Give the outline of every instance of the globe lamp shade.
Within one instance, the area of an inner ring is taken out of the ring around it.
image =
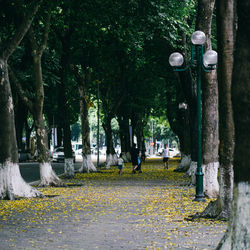
[[[200,31],[195,31],[192,35],[191,40],[194,45],[200,45],[204,44],[206,40],[206,36],[204,32]]]
[[[169,62],[172,67],[178,67],[182,66],[182,65],[184,61],[184,59],[181,53],[175,52],[171,54],[169,58]]]
[[[203,59],[204,57],[204,65],[207,66],[207,65],[209,66],[213,66],[217,64],[218,56],[216,51],[212,50],[208,50],[207,52],[206,50],[206,54],[205,52]]]

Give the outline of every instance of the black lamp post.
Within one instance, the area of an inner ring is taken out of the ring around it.
[[[195,31],[192,35],[191,39],[194,46],[192,48],[191,60],[188,66],[182,69],[183,62],[184,64],[184,59],[181,53],[176,52],[171,54],[169,58],[169,62],[172,67],[174,67],[174,71],[185,71],[193,65],[194,57],[194,47],[196,51],[196,58],[197,62],[196,66],[197,78],[197,121],[198,125],[197,152],[197,160],[196,183],[196,192],[195,201],[204,201],[203,184],[203,177],[204,175],[202,171],[202,124],[201,101],[201,76],[202,68],[206,72],[211,72],[209,71],[215,69],[215,65],[217,64],[217,52],[213,50],[208,50],[204,55],[204,48],[203,44],[205,43],[206,39],[204,32],[200,31]]]

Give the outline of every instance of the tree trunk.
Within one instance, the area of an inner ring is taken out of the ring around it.
[[[87,98],[88,98],[87,93],[87,88],[89,73],[87,69],[83,69],[82,75],[78,75],[80,74],[75,70],[76,75],[78,83],[78,87],[80,102],[80,110],[82,134],[82,157],[83,159],[81,169],[80,167],[79,172],[96,172],[97,170],[92,161],[91,157],[90,136],[90,129],[88,115],[88,106],[89,104]]]
[[[63,138],[64,154],[65,158],[64,165],[64,173],[65,177],[69,178],[73,178],[74,176],[74,162],[72,149],[71,138],[71,133],[69,120],[68,111],[66,104],[65,87],[63,83],[61,87],[62,92],[64,92],[61,96],[62,100],[64,100],[64,103],[61,107],[64,115],[62,119],[63,123]]]
[[[181,161],[175,171],[180,172],[185,172],[189,169],[191,162],[191,145],[192,138],[191,140],[190,121],[190,116],[189,107],[185,107],[181,108],[179,106],[179,112],[178,119],[181,125],[181,130],[178,137],[179,137],[180,146],[181,156]]]
[[[140,153],[141,153],[141,158],[144,163],[145,161],[146,156],[145,151],[146,153],[145,141],[143,131],[143,121],[139,120],[138,120],[136,128],[137,145],[138,148]]]
[[[249,114],[250,106],[250,100],[249,96],[250,90],[250,60],[250,50],[249,46],[250,40],[249,34],[250,30],[250,21],[249,16],[250,6],[249,1],[242,1],[237,0],[238,28],[236,39],[232,85],[232,92],[233,114],[235,129],[235,139],[234,162],[233,161],[235,178],[234,179],[234,189],[232,213],[228,227],[228,230],[217,249],[250,249],[250,176],[249,161],[250,139],[250,134],[249,130],[250,124],[250,118]]]
[[[233,194],[233,164],[234,142],[234,127],[231,94],[233,63],[233,56],[235,36],[235,15],[234,0],[220,0],[217,5],[217,16],[218,38],[219,60],[218,82],[219,90],[219,127],[220,143],[219,147],[220,165],[220,191],[219,200],[221,212],[217,217],[228,218],[231,213],[231,209]]]
[[[192,74],[191,69],[189,69],[180,74],[176,73],[179,82],[182,90],[185,95],[185,100],[187,103],[187,108],[185,114],[185,123],[184,129],[180,132],[181,136],[183,133],[184,140],[186,140],[184,146],[187,141],[187,147],[183,151],[181,147],[183,163],[180,164],[180,168],[185,168],[192,170],[197,167],[197,139],[198,133],[197,110],[197,98],[196,83]],[[183,54],[187,54],[186,43],[187,45],[186,38],[186,34],[182,34],[182,41],[181,45],[182,45],[184,49]],[[191,177],[195,180],[195,176]],[[188,147],[188,142],[190,144]],[[188,159],[191,158],[191,160]]]
[[[219,125],[220,143],[219,149],[220,157],[220,182],[219,197],[215,202],[211,202],[201,214],[202,217],[207,217],[228,219],[230,215],[231,211],[233,191],[233,162],[234,140],[234,128],[232,108],[231,97],[231,86],[232,78],[233,56],[234,32],[234,24],[235,20],[234,15],[234,1],[220,1],[217,5],[217,16],[218,38],[219,59],[218,66],[219,105],[220,121]]]
[[[41,48],[39,48],[32,28],[29,32],[29,38],[31,43],[34,68],[34,75],[35,99],[32,110],[33,114],[36,133],[38,155],[39,159],[41,186],[47,186],[51,185],[56,186],[61,186],[62,182],[53,170],[49,158],[48,141],[48,137],[45,128],[43,116],[44,92],[43,82],[42,75],[41,58],[46,45],[49,29],[49,24],[50,20],[48,17],[45,28],[44,37],[44,42],[41,46]]]
[[[106,139],[107,152],[106,153],[106,168],[110,168],[110,166],[115,165],[117,165],[118,159],[114,149],[113,142],[112,134],[111,121],[112,120],[111,116],[107,115],[107,116],[103,125],[104,131],[105,131]]]
[[[15,125],[16,131],[17,143],[18,149],[22,151],[24,150],[22,141],[23,133],[24,126],[27,119],[28,112],[27,108],[18,97],[17,105],[16,103],[15,116]]]
[[[129,138],[129,121],[126,117],[122,116],[124,117],[118,117],[119,129],[120,134],[121,152],[123,154],[123,158],[125,162],[129,162],[131,159],[130,149]]]
[[[220,144],[219,148],[220,160],[220,185],[219,196],[216,202],[211,202],[202,214],[207,217],[220,218],[228,219],[231,212],[231,208],[233,192],[233,162],[234,140],[234,128],[232,108],[231,97],[231,84],[232,78],[233,56],[234,32],[234,1],[219,1],[217,5],[218,48],[219,50],[218,75],[219,97],[219,109],[220,117],[219,124]]]
[[[209,198],[215,198],[219,195],[218,172],[219,163],[218,160],[218,141],[219,143],[218,134],[218,97],[217,74],[215,69],[209,73],[203,73],[202,90],[202,129],[203,135],[202,146],[203,166],[202,166],[204,174],[204,194]],[[206,40],[205,49],[211,49],[211,29],[212,17],[214,8],[215,0],[198,0],[198,10],[196,24],[196,29],[203,31],[206,35]]]
[[[35,104],[36,108],[35,107],[36,112],[33,114],[34,118],[35,127],[36,133],[36,138],[38,154],[38,158],[40,170],[40,186],[50,186],[48,185],[57,186],[61,186],[62,182],[61,181],[53,170],[49,159],[48,143],[47,134],[45,129],[44,124],[42,109],[43,106],[41,102],[39,103],[37,99]]]
[[[62,146],[63,138],[62,127],[61,126],[57,126],[56,128],[57,138],[57,142],[56,147],[61,147]]]
[[[62,47],[61,65],[61,69],[60,76],[61,80],[59,84],[59,106],[61,111],[60,114],[60,119],[62,122],[63,129],[64,135],[63,137],[64,153],[65,158],[64,163],[64,173],[65,177],[69,178],[73,178],[74,176],[74,161],[72,152],[71,135],[70,125],[69,118],[67,103],[65,84],[66,86],[66,76],[68,64],[69,55],[70,47],[69,41],[70,39],[70,33],[66,33],[66,35],[62,37],[61,41]]]

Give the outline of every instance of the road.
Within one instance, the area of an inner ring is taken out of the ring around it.
[[[23,163],[19,163],[20,171],[23,178],[26,182],[31,182],[36,181],[40,179],[39,164],[38,162],[27,162]],[[52,167],[58,176],[59,175],[64,173],[64,163],[52,163]],[[76,162],[75,165],[75,170],[79,169],[81,165],[81,162]]]
[[[23,178],[26,182],[31,182],[36,181],[40,179],[39,164],[38,162],[21,162],[20,164],[19,162],[20,171]],[[53,161],[52,166],[53,170],[55,171],[57,175],[63,174],[64,172],[64,163],[54,163]],[[75,169],[76,170],[77,170],[81,167],[82,159],[81,157],[79,158],[80,157],[76,158]],[[100,163],[104,162],[105,161],[105,157],[103,156],[104,155],[100,156]],[[96,165],[96,157],[97,156],[93,155],[92,160],[95,165]]]

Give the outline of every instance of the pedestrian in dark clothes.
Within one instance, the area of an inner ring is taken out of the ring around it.
[[[139,149],[137,148],[135,143],[134,143],[132,148],[131,151],[131,158],[133,169],[132,168],[132,173],[136,173],[136,171],[140,171],[138,172],[141,173],[141,161],[139,155]],[[139,163],[138,161],[139,159]]]

